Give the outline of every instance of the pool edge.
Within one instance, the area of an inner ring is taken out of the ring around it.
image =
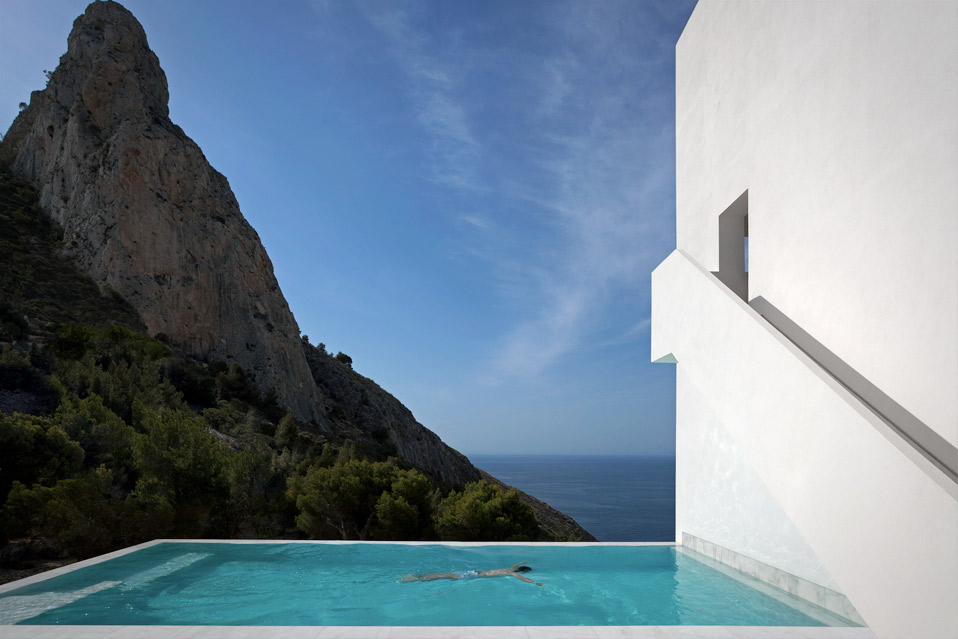
[[[0,627],[5,639],[84,639],[88,638],[175,639],[195,638],[199,639],[255,637],[265,639],[353,639],[363,638],[392,639],[430,639],[434,638],[489,639],[660,639],[665,637],[683,639],[875,639],[873,631],[863,627],[714,626],[92,626],[46,626],[9,625]]]
[[[738,573],[744,574],[774,590],[786,593],[814,607],[819,608],[841,618],[854,625],[863,626],[868,625],[845,594],[815,583],[766,563],[685,532],[681,544],[676,545],[684,552],[693,554],[699,561],[712,562]]]
[[[0,584],[0,596],[10,591],[66,574],[76,570],[122,556],[167,541],[183,541],[177,540],[154,539],[153,540],[80,561],[3,584]],[[9,626],[0,626],[1,629]]]

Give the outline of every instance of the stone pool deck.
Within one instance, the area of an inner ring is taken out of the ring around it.
[[[433,627],[289,626],[72,626],[7,625],[0,627],[0,635],[5,639],[215,639],[474,639],[722,639],[874,639],[875,635],[867,628],[835,627],[684,626],[540,626],[474,627],[437,626]]]

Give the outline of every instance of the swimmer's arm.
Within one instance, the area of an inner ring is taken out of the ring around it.
[[[516,573],[512,573],[516,578],[528,583],[532,583],[538,586],[543,586],[543,584],[538,582],[536,582],[526,577]]]
[[[510,569],[514,572],[517,568],[523,564],[528,563],[528,560],[523,560],[525,561],[522,561],[512,565]]]

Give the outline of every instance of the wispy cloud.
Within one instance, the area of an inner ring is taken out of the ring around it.
[[[621,29],[622,11],[603,11],[604,4],[574,5],[557,20],[556,27],[564,31],[569,48],[540,60],[539,73],[529,78],[541,98],[536,114],[539,124],[537,144],[527,156],[543,168],[549,184],[513,190],[513,195],[533,201],[550,215],[550,222],[561,230],[562,251],[542,256],[550,264],[537,283],[539,309],[529,314],[506,338],[494,365],[502,374],[524,376],[540,374],[588,338],[603,317],[611,300],[624,289],[647,296],[649,271],[671,238],[671,215],[673,149],[670,102],[651,89],[670,75],[668,51],[639,54],[626,38],[641,37],[642,28]],[[648,319],[619,328],[618,337],[603,342],[609,345],[627,343],[648,325]],[[633,21],[653,20],[641,13],[641,5],[632,2],[633,11],[625,11]]]
[[[407,81],[418,122],[429,138],[427,168],[430,179],[476,200],[480,213],[457,217],[466,233],[459,251],[484,261],[493,271],[498,292],[511,318],[511,327],[492,348],[494,355],[479,375],[488,380],[538,376],[590,339],[607,342],[611,331],[623,344],[642,329],[634,318],[608,318],[611,302],[625,295],[648,296],[648,273],[672,237],[673,156],[670,51],[673,44],[656,37],[662,17],[643,2],[569,3],[541,5],[533,22],[537,29],[553,30],[542,40],[559,44],[543,50],[531,45],[537,33],[504,42],[457,34],[439,39],[434,29],[419,28],[423,16],[408,5],[365,6],[367,19],[386,39]],[[599,325],[608,329],[601,338],[596,335]]]
[[[571,95],[573,88],[568,76],[575,72],[576,60],[570,56],[561,57],[554,57],[544,62],[540,82],[541,97],[539,103],[539,111],[541,115],[546,116],[553,115],[559,112],[565,101]]]
[[[632,342],[641,337],[644,338],[651,325],[651,317],[646,317],[628,328],[616,336],[601,342],[599,346],[604,348],[614,346],[618,346]]]
[[[477,186],[476,170],[481,150],[471,130],[467,111],[456,95],[458,73],[445,60],[429,51],[440,45],[424,30],[416,28],[414,18],[407,9],[413,5],[377,3],[363,3],[361,7],[367,19],[388,41],[394,60],[409,81],[409,97],[412,101],[420,123],[431,141],[428,165],[434,182],[458,188],[473,188]]]
[[[480,230],[485,231],[491,229],[490,223],[485,218],[474,215],[460,215],[460,220],[473,227]]]
[[[578,336],[580,325],[596,295],[585,286],[569,286],[564,283],[559,283],[545,295],[549,298],[548,312],[521,324],[508,336],[499,352],[496,363],[499,372],[513,376],[534,377],[549,366],[559,357],[575,346]]]

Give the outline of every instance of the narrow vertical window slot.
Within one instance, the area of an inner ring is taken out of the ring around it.
[[[747,280],[749,269],[749,246],[748,223],[748,217],[746,214],[745,219],[745,225],[744,248],[745,255],[744,260],[746,278]]]
[[[738,296],[747,301],[748,295],[748,192],[744,191],[719,217],[719,270],[715,275],[730,289]]]

